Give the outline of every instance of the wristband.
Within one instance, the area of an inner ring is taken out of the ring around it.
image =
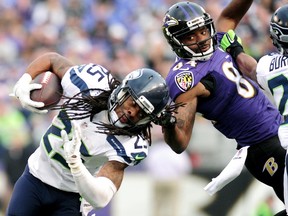
[[[240,53],[242,53],[243,52],[244,54],[244,51],[242,46],[239,46],[235,47],[231,47],[229,51],[230,54],[235,61],[237,57]]]

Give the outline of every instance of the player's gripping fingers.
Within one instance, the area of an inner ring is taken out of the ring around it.
[[[41,89],[42,88],[42,84],[36,83],[31,83],[33,84],[29,84],[29,87],[30,91],[37,89]]]
[[[72,121],[73,138],[72,140],[73,142],[73,152],[79,152],[81,144],[81,130],[79,124],[78,124],[74,121]]]
[[[74,142],[70,141],[67,133],[65,130],[61,130],[61,136],[63,143],[64,154],[66,162],[69,164],[71,156],[73,155],[73,146],[72,148],[73,143]]]
[[[71,147],[73,143],[70,141],[67,133],[65,130],[61,130],[61,136],[63,143],[63,147],[65,154],[66,161],[71,155],[72,153]]]
[[[30,97],[28,98],[24,98],[21,100],[20,101],[23,107],[26,108],[28,106],[36,108],[41,108],[45,106],[46,105],[42,102],[39,102],[31,100]]]
[[[65,130],[61,130],[61,137],[64,145],[66,142],[69,142],[69,140],[67,132]]]
[[[40,84],[30,84],[26,85],[20,85],[15,87],[14,92],[14,96],[16,96],[20,101],[23,107],[30,106],[37,108],[41,108],[44,107],[45,104],[43,102],[39,102],[31,100],[30,96],[30,92],[35,89],[41,89],[42,85]]]
[[[22,106],[24,108],[30,111],[35,113],[44,114],[48,112],[48,110],[46,109],[38,109],[44,107],[45,104],[42,102],[40,102],[32,101],[29,96],[29,98],[22,98],[21,100],[19,99]]]
[[[72,121],[72,130],[73,136],[71,141],[70,142],[67,134],[66,131],[62,130],[61,132],[61,136],[63,141],[64,147],[63,145],[65,157],[66,161],[71,169],[71,172],[77,172],[79,167],[79,165],[81,162],[80,150],[81,142],[81,133],[80,126],[76,124],[76,123]]]

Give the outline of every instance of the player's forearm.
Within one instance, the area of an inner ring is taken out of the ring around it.
[[[81,196],[87,201],[96,209],[100,209],[104,207],[109,203],[116,192],[117,190],[113,182],[109,179],[105,177],[96,177],[92,176],[83,164],[81,163],[79,167],[79,171],[76,173],[72,173],[76,185],[78,189]]]
[[[194,103],[187,103],[185,107],[183,107],[179,108],[178,112],[175,116],[177,121],[175,126],[166,128],[163,128],[165,142],[169,145],[174,152],[178,154],[182,153],[187,147],[190,141],[192,135],[192,131],[195,119],[196,108],[192,105]]]
[[[252,57],[248,55],[243,52],[239,54],[236,59],[237,64],[240,70],[244,75],[257,82],[256,73],[257,61]]]
[[[222,16],[233,18],[235,19],[235,18],[239,20],[240,21],[241,19],[246,13],[249,9],[253,2],[253,0],[232,0],[222,12]]]
[[[181,95],[176,99],[176,103],[184,102],[185,106],[178,108],[177,113],[175,113],[176,120],[176,124],[172,127],[163,128],[165,142],[169,145],[174,152],[178,154],[182,153],[187,147],[190,141],[192,134],[192,130],[194,125],[198,98],[194,95],[197,95],[199,91],[203,91],[203,85],[199,84],[193,89]]]
[[[171,128],[163,128],[164,135],[164,139],[166,143],[170,146],[173,151],[178,154],[182,153],[187,147],[189,143],[190,137],[192,135],[186,134],[185,134],[183,130],[178,128],[182,128],[183,126],[183,121],[179,119],[177,119],[177,125]]]
[[[26,69],[26,72],[30,74],[30,75],[33,79],[39,74],[48,71],[50,71],[56,74],[61,78],[62,78],[66,71],[72,66],[73,66],[72,62],[71,62],[64,57],[54,52],[49,52],[40,56],[30,63]]]
[[[249,9],[253,2],[253,0],[232,0],[224,9],[221,13],[219,18],[217,19],[216,23],[216,27],[217,31],[221,32],[225,32],[229,29],[235,29],[243,17]]]

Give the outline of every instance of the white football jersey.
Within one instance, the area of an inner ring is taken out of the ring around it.
[[[280,54],[276,53],[272,53],[264,56],[258,62],[256,71],[257,75],[257,80],[260,85],[265,91],[265,93],[274,105],[275,105],[282,115],[288,115],[288,109],[286,109],[288,96],[288,58]]]
[[[133,166],[137,164],[147,156],[148,152],[148,144],[147,140],[143,140],[139,135],[134,137],[109,135],[97,133],[97,126],[95,122],[102,122],[109,123],[107,111],[102,111],[94,116],[91,122],[89,117],[82,120],[76,120],[81,129],[82,139],[82,144],[80,150],[83,163],[93,176],[105,162],[113,160]],[[62,110],[58,115],[54,117],[52,123],[43,136],[41,140],[40,145],[34,153],[29,157],[28,164],[31,174],[38,178],[42,181],[58,189],[71,192],[78,192],[67,163],[64,158],[63,142],[60,133],[63,128],[72,138],[71,129],[71,121],[63,117],[64,112]],[[90,64],[75,66],[69,69],[64,76],[61,82],[63,89],[63,95],[71,97],[83,90],[90,88],[109,90],[108,79],[108,70],[98,64]],[[94,96],[102,92],[96,90],[89,93]]]

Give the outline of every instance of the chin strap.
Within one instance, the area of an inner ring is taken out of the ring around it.
[[[121,123],[117,114],[114,110],[112,110],[108,112],[108,117],[111,124],[119,128],[129,127],[129,125],[127,124]]]

